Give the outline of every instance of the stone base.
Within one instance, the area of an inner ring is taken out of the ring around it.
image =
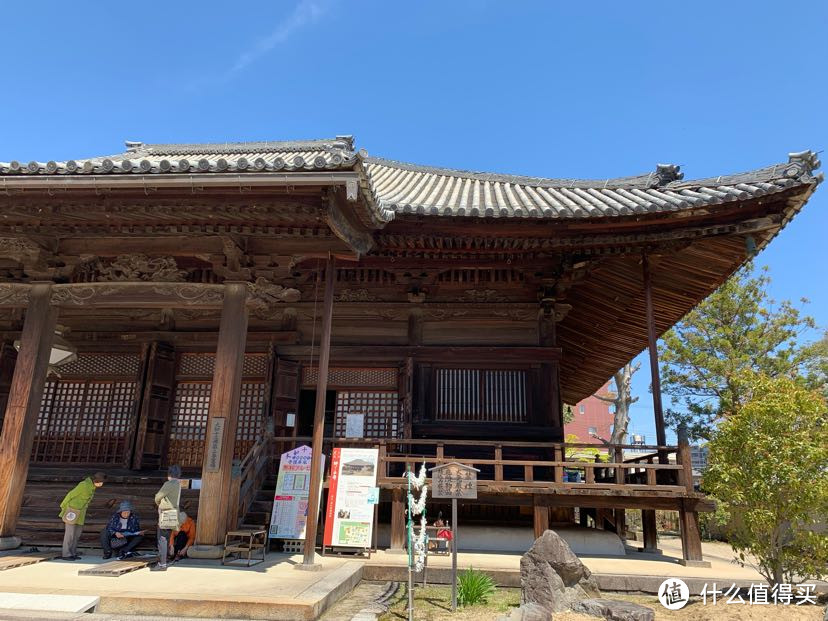
[[[293,569],[301,571],[317,572],[323,570],[323,565],[319,563],[306,564],[304,563],[300,563],[293,566]]]
[[[220,559],[223,557],[224,547],[223,545],[200,545],[196,544],[191,546],[188,550],[187,556],[191,558],[202,559]]]
[[[679,559],[679,564],[687,567],[710,568],[712,567],[711,563],[707,561],[701,560],[693,560]]]
[[[663,550],[662,549],[654,548],[643,548],[639,551],[642,553],[658,555],[662,555],[663,554]]]
[[[0,537],[0,550],[11,550],[20,547],[21,543],[21,538],[14,536],[7,537]]]

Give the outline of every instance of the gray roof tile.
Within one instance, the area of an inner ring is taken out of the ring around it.
[[[596,218],[676,211],[756,198],[779,192],[795,185],[820,183],[822,176],[812,174],[821,165],[815,153],[808,151],[790,154],[789,161],[749,172],[697,180],[684,180],[678,165],[658,164],[653,172],[643,175],[603,180],[553,179],[434,168],[371,157],[355,151],[352,136],[339,136],[332,139],[301,141],[253,142],[209,144],[147,144],[127,141],[125,153],[61,162],[0,162],[0,177],[39,175],[173,174],[182,173],[193,174],[298,171],[355,170],[363,176],[363,188],[378,219],[388,221],[396,214],[419,214],[441,216],[509,218]]]

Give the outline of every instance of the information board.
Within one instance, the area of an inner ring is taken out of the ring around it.
[[[431,468],[432,480],[432,498],[473,499],[477,499],[477,469],[457,462],[452,462]]]
[[[308,510],[308,504],[312,449],[307,446],[302,446],[281,455],[269,533],[269,538],[304,539]],[[324,472],[325,456],[322,455],[321,472]]]
[[[374,505],[371,501],[376,497],[378,449],[344,448],[334,448],[332,454],[331,473],[323,543],[327,546],[370,548],[374,523]]]

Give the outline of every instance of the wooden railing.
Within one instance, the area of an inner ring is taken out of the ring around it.
[[[267,474],[267,469],[273,458],[275,445],[273,435],[267,434],[258,439],[238,465],[234,465],[234,471],[232,476],[228,506],[231,510],[228,514],[228,530],[237,529],[240,520],[248,511]]]
[[[693,490],[689,450],[686,445],[672,446],[611,445],[603,447],[584,443],[519,442],[435,439],[364,439],[326,438],[323,450],[328,455],[332,446],[374,447],[379,449],[379,485],[386,488],[402,485],[400,477],[406,469],[416,470],[424,461],[429,468],[442,463],[459,462],[479,469],[478,480],[482,490],[488,487],[504,491],[513,488],[550,486],[575,489],[624,488],[628,490],[682,492]],[[585,448],[607,448],[610,461],[587,461],[567,456],[567,452]],[[310,444],[310,438],[274,438],[286,450],[300,444]],[[625,449],[653,451],[647,454],[625,459],[623,453]],[[520,453],[532,455],[529,459],[523,458]],[[670,455],[675,455],[674,462],[670,462]]]

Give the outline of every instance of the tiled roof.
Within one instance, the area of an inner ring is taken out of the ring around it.
[[[653,172],[637,176],[602,180],[550,179],[463,171],[428,167],[369,157],[362,152],[356,154],[352,136],[339,136],[328,140],[199,144],[146,144],[128,141],[126,153],[60,162],[0,162],[0,179],[8,177],[125,174],[169,174],[250,173],[355,170],[363,178],[362,187],[375,218],[386,222],[398,214],[508,218],[593,218],[676,211],[756,198],[776,193],[797,185],[817,185],[823,176],[811,174],[821,165],[814,152],[791,153],[787,162],[740,174],[686,181],[677,165],[658,165]]]
[[[587,180],[530,178],[424,167],[375,158],[364,158],[373,195],[378,207],[398,213],[455,216],[554,218],[589,218],[672,211],[761,197],[804,183],[818,183],[822,176],[810,175],[821,164],[812,151],[790,154],[789,162],[745,173],[683,182],[683,175],[675,165],[659,165],[654,172],[646,175],[597,181]]]
[[[196,144],[148,144],[126,141],[127,151],[120,154],[65,161],[0,163],[0,175],[16,174],[33,175],[100,174],[203,173],[214,172],[252,172],[311,171],[352,168],[357,160],[351,136],[340,136],[334,139],[303,141]]]

